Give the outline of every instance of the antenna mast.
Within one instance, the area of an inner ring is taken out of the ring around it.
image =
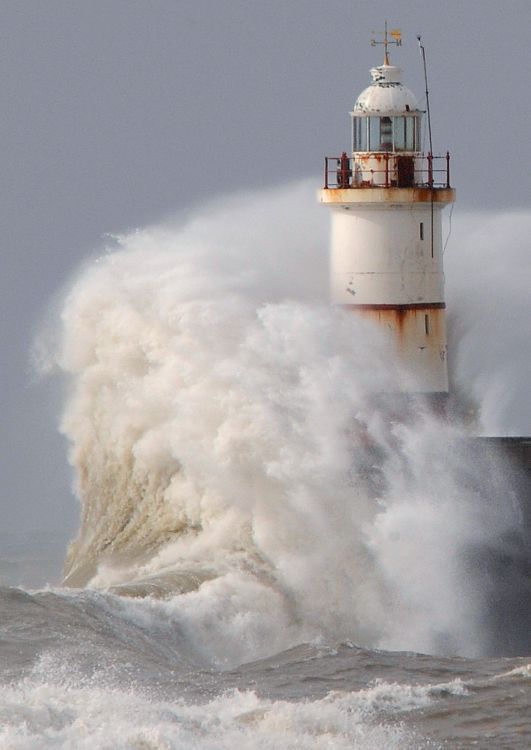
[[[425,85],[426,102],[428,123],[429,149],[429,160],[430,165],[433,164],[433,148],[432,139],[431,116],[429,102],[429,97],[427,71],[425,49],[421,41],[421,36],[417,34],[417,38],[423,62]],[[430,224],[431,246],[431,251],[432,259],[434,256],[434,218],[433,185],[433,175],[432,168],[430,168],[431,196],[431,219]]]
[[[427,108],[428,130],[429,140],[429,152],[433,155],[432,135],[431,122],[431,118],[429,100],[428,81],[427,74],[427,70],[425,49],[421,41],[421,36],[417,34],[417,38],[423,62],[423,66],[425,83],[426,106]]]

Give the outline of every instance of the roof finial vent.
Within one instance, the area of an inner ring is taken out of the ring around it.
[[[384,32],[371,32],[375,35],[383,35],[383,41],[378,41],[374,38],[371,39],[371,46],[375,46],[380,44],[384,44],[384,65],[389,66],[390,64],[388,46],[391,45],[401,46],[401,31],[398,29],[390,29],[389,34],[392,38],[392,40],[388,40],[388,33],[387,20],[385,22],[385,28]]]

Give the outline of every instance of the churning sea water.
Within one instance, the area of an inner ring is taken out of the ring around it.
[[[178,595],[164,601],[131,599],[90,591],[47,590],[33,593],[14,588],[0,589],[2,671],[0,689],[0,747],[12,750],[35,748],[161,749],[306,748],[418,749],[423,748],[529,748],[531,740],[529,705],[531,697],[531,663],[529,657],[467,659],[361,648],[350,642],[332,644],[320,639],[244,663],[220,664],[225,626],[208,627],[213,649],[199,648],[194,634],[183,625]]]
[[[50,565],[48,580],[57,583],[57,543],[38,556],[29,536],[1,552],[0,748],[176,749],[277,748],[529,748],[531,741],[528,711],[531,683],[528,531],[511,469],[499,455],[469,453],[462,424],[441,419],[419,404],[402,411],[391,394],[413,376],[400,368],[383,333],[327,305],[323,222],[310,210],[306,184],[276,191],[231,199],[171,226],[149,228],[117,239],[118,246],[82,272],[63,302],[57,347],[47,348],[43,361],[70,380],[61,427],[70,443],[81,508],[80,530],[66,553],[64,586],[43,587],[43,559]],[[481,376],[482,350],[473,357],[468,319],[460,321],[464,350],[456,344],[456,377],[483,430],[522,414],[517,376],[509,397],[497,402],[498,374]]]

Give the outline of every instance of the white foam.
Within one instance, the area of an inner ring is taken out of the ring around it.
[[[375,395],[393,391],[404,377],[381,330],[326,304],[326,222],[306,184],[239,197],[203,208],[183,224],[149,228],[118,239],[121,247],[82,272],[66,299],[62,314],[63,337],[55,362],[70,377],[71,389],[63,420],[82,502],[82,527],[68,559],[69,582],[101,588],[179,570],[208,574],[198,589],[151,606],[166,609],[208,659],[224,666],[256,658],[318,636],[334,641],[350,638],[365,646],[471,654],[481,652],[480,621],[486,594],[465,566],[468,547],[487,542],[494,551],[517,521],[509,504],[494,500],[485,506],[474,485],[484,467],[463,483],[461,460],[450,451],[458,431],[431,415],[419,413],[406,423],[396,419],[393,408],[375,404]]]
[[[531,663],[522,665],[511,670],[495,676],[495,679],[500,679],[514,676],[519,677],[531,678]]]
[[[111,747],[117,750],[135,748],[146,750],[231,750],[236,747],[245,750],[294,749],[320,750],[325,748],[379,750],[383,747],[396,750],[412,750],[437,746],[398,723],[386,724],[386,717],[424,707],[433,701],[433,689],[429,686],[420,687],[381,684],[355,693],[331,693],[322,700],[294,702],[266,700],[249,691],[243,692],[236,690],[203,703],[186,703],[182,701],[163,701],[132,689],[105,688],[94,679],[73,685],[49,682],[40,683],[33,677],[15,686],[0,688],[0,749],[5,750],[53,749],[100,750]]]

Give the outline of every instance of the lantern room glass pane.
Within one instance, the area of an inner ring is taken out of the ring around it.
[[[380,146],[379,150],[386,151],[392,151],[393,147],[393,125],[391,117],[381,117],[380,120]]]
[[[394,148],[395,151],[405,151],[405,118],[401,117],[393,117],[393,126]]]
[[[415,117],[415,150],[420,152],[421,148],[421,117]]]
[[[353,150],[354,152],[367,150],[367,137],[368,117],[353,117]]]
[[[376,151],[380,150],[380,117],[368,117],[369,123],[368,151]]]
[[[414,125],[414,119],[416,118],[410,117],[404,118],[405,122],[405,131],[406,151],[415,151]]]
[[[359,151],[368,151],[368,118],[364,117],[359,119],[360,125],[360,132]]]

